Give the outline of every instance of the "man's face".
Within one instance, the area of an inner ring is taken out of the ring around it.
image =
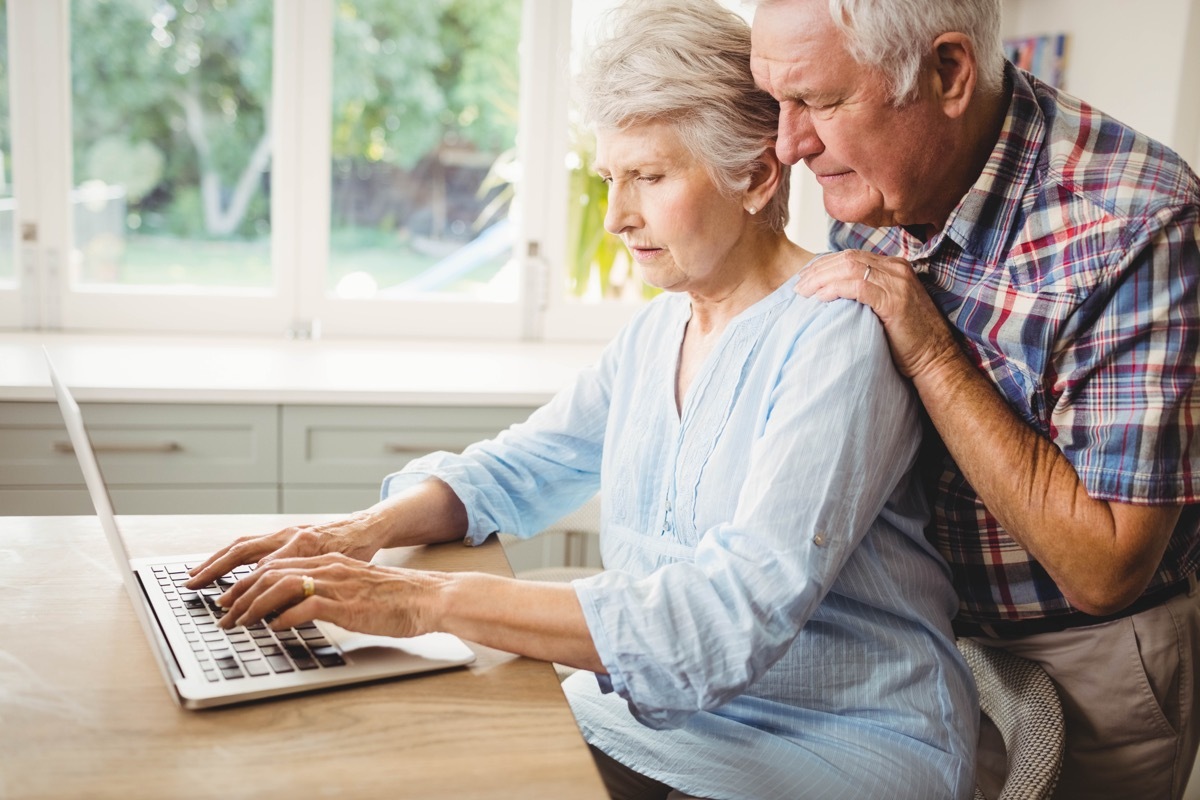
[[[924,85],[918,98],[897,108],[889,99],[889,88],[880,72],[857,63],[845,49],[841,32],[833,24],[825,0],[777,0],[757,7],[752,28],[752,68],[757,84],[780,102],[781,112],[776,150],[781,160],[792,165],[803,160],[822,186],[825,209],[835,219],[880,227],[936,223],[930,197],[943,177],[937,154],[950,144],[944,140],[944,117]]]

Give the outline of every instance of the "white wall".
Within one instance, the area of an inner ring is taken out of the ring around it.
[[[1200,172],[1200,0],[1189,0],[1185,39],[1183,43],[1184,54],[1181,69],[1180,89],[1178,95],[1178,113],[1176,129],[1176,139],[1180,144],[1180,151],[1189,162],[1195,171]],[[1185,149],[1190,142],[1191,150]]]
[[[1178,151],[1195,168],[1200,167],[1200,0],[1142,0],[1134,6],[1126,0],[1004,0],[1004,36],[1068,33],[1067,59],[1063,89]]]

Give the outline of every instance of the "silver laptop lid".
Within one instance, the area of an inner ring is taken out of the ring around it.
[[[65,425],[97,516],[138,619],[149,639],[158,646],[151,647],[160,669],[171,686],[180,675],[177,665],[168,662],[166,655],[167,645],[156,622],[150,618],[144,593],[130,563],[129,553],[118,528],[111,500],[82,417],[81,409],[57,373],[48,351],[43,347],[50,378]]]

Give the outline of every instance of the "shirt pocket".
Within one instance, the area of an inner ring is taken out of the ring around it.
[[[1028,291],[1021,290],[1014,277],[1014,283],[1006,286],[995,286],[986,294],[967,298],[953,314],[952,321],[962,334],[966,344],[978,367],[985,372],[1018,414],[1046,436],[1051,434],[1051,414],[1065,388],[1064,376],[1058,375],[1058,365],[1071,339],[1071,325],[1080,308],[1081,296],[1068,288],[1069,282],[1043,283],[1039,289]]]

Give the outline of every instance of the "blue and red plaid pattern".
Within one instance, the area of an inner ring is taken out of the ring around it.
[[[1200,565],[1200,499],[1200,398],[1196,392],[1200,339],[1200,181],[1177,154],[1085,104],[1010,66],[1006,77],[1013,94],[1001,136],[983,172],[938,235],[924,242],[902,228],[877,229],[835,222],[830,235],[834,249],[858,248],[901,257],[913,263],[934,301],[958,332],[964,349],[1022,419],[1061,448],[1092,497],[1139,505],[1187,505],[1147,593],[1183,579]],[[1004,530],[984,506],[930,428],[924,448],[934,514],[928,534],[950,563],[962,603],[960,620],[983,623],[1064,615],[1074,611],[1045,571]]]

